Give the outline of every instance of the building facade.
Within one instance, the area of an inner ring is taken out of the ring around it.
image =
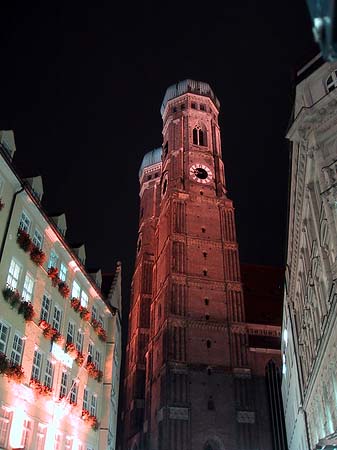
[[[283,364],[282,394],[284,405],[289,450],[306,449],[331,449],[337,446],[337,327],[336,319],[337,297],[336,287],[337,273],[337,78],[337,63],[322,63],[316,58],[298,74],[302,79],[297,85],[293,120],[287,136],[291,144],[291,168],[286,282],[283,318],[283,338],[282,342]]]
[[[100,271],[90,274],[84,269],[85,257],[84,245],[71,249],[65,240],[66,222],[64,214],[51,218],[46,215],[40,203],[43,193],[41,176],[21,180],[11,163],[15,148],[13,132],[1,130],[0,135],[0,372],[0,449],[50,450],[115,450],[121,347],[121,266],[117,266],[115,276],[105,296],[101,290],[102,275]]]
[[[271,422],[265,376],[265,366],[270,359],[279,360],[280,349],[249,345],[249,337],[254,335],[280,337],[280,326],[246,322],[233,204],[227,194],[221,151],[220,132],[218,121],[219,103],[208,83],[186,80],[172,86],[166,91],[161,110],[163,121],[163,146],[146,154],[140,168],[140,213],[136,263],[133,279],[129,320],[123,419],[124,427],[124,450],[177,450],[272,449]]]

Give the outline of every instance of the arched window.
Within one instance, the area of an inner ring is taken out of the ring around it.
[[[202,146],[206,146],[206,132],[203,130],[201,128],[198,124],[193,130],[193,144],[196,145]]]
[[[207,348],[211,348],[211,341],[209,340],[207,340],[206,343]]]
[[[326,86],[329,93],[337,87],[337,70],[334,70],[329,76],[326,81]]]

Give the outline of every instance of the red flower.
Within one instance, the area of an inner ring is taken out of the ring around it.
[[[19,245],[25,252],[29,252],[32,248],[33,243],[32,245],[31,239],[28,233],[20,228],[18,230],[17,237],[17,241]]]
[[[71,307],[77,312],[79,310],[80,306],[80,300],[76,298],[72,298],[71,301]]]
[[[45,330],[50,327],[50,325],[47,321],[43,320],[40,320],[39,323],[39,327],[43,330]]]
[[[32,247],[30,253],[30,257],[33,262],[37,265],[43,265],[46,259],[46,256],[44,252],[38,247],[32,244]]]
[[[64,298],[68,298],[70,294],[70,289],[66,283],[61,281],[58,286],[59,291],[62,297]]]

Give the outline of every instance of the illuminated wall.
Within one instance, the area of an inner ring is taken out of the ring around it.
[[[283,325],[283,378],[282,389],[286,420],[289,450],[322,448],[337,444],[337,384],[336,367],[337,325],[336,321],[337,295],[336,287],[337,271],[337,210],[336,206],[337,164],[337,99],[337,64],[324,63],[316,71],[314,65],[309,64],[297,75],[303,79],[297,84],[296,93],[294,119],[287,136],[291,143],[291,182],[290,189],[286,289]]]
[[[0,319],[0,448],[12,449],[21,448],[36,450],[115,450],[120,360],[121,356],[120,343],[121,325],[120,264],[105,297],[100,288],[102,278],[100,272],[88,274],[84,268],[85,258],[84,245],[77,249],[70,249],[64,238],[66,224],[64,216],[55,217],[52,221],[41,208],[40,201],[43,194],[42,181],[40,177],[29,179],[25,183],[15,174],[5,143],[0,148]]]

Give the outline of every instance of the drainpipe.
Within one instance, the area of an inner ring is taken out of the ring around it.
[[[16,192],[15,193],[12,199],[9,214],[6,222],[4,235],[3,238],[0,249],[0,263],[1,263],[5,245],[9,229],[15,204],[17,197],[17,195],[23,191],[24,191],[24,187],[22,186],[20,190]]]

